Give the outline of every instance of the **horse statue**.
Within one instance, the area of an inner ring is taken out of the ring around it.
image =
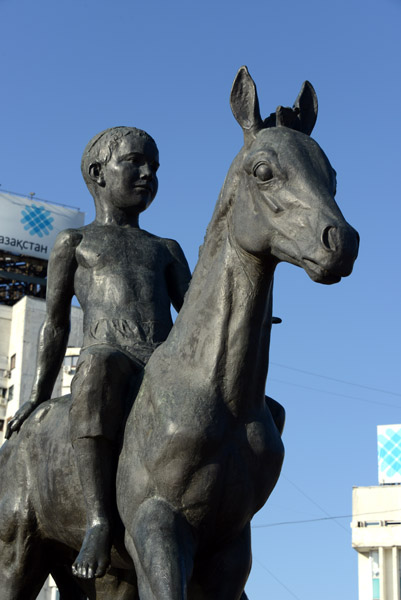
[[[85,530],[85,512],[68,431],[69,396],[42,404],[0,450],[0,548],[1,580],[0,600],[34,600],[49,573],[53,574],[63,599],[138,600],[246,600],[244,589],[251,567],[250,520],[265,503],[278,480],[284,455],[277,405],[265,396],[270,340],[273,273],[281,260],[302,267],[313,281],[330,285],[350,274],[360,245],[357,232],[345,221],[335,201],[336,175],[320,146],[309,137],[317,117],[317,100],[312,85],[305,81],[293,108],[280,107],[265,120],[260,117],[256,87],[245,66],[240,68],[230,93],[233,113],[244,132],[244,145],[231,165],[217,203],[183,307],[167,340],[154,352],[145,369],[139,391],[127,417],[118,462],[115,496],[118,513],[111,568],[104,578],[83,581],[71,575],[71,565],[81,545]]]

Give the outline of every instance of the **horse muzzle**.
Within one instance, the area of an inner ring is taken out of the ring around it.
[[[302,265],[312,280],[320,283],[329,284],[336,283],[340,281],[342,277],[346,277],[350,275],[352,271],[354,263],[358,255],[360,237],[358,233],[354,228],[347,224],[339,226],[328,225],[324,228],[321,235],[321,247],[317,257],[305,256],[302,257]]]

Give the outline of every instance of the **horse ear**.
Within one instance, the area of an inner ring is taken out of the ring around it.
[[[307,81],[305,81],[302,86],[301,90],[294,104],[294,108],[298,115],[300,131],[308,135],[312,132],[317,119],[318,107],[317,95],[311,83]]]
[[[260,114],[258,98],[255,84],[248,71],[247,66],[242,66],[239,70],[234,80],[231,92],[230,102],[232,111],[235,118],[243,130],[245,135],[251,134],[253,135],[263,126]]]

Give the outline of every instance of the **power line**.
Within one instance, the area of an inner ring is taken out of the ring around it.
[[[401,510],[399,509],[392,509],[388,510],[375,511],[366,513],[359,513],[344,515],[330,516],[318,518],[299,520],[287,521],[256,525],[252,525],[252,528],[266,528],[284,525],[301,524],[315,522],[325,521],[338,519],[358,517],[363,516],[370,515],[387,513],[398,512]]]
[[[281,476],[287,481],[300,493],[326,515],[326,517],[332,517],[320,504],[313,499],[297,485],[287,477],[284,475]],[[334,519],[333,518],[334,523],[335,523],[342,529],[347,532],[347,535],[350,531],[346,528],[340,523]]]
[[[401,397],[401,393],[398,393],[391,391],[364,385],[324,375],[293,367],[270,361],[270,364],[283,368],[294,371],[329,380],[361,388],[380,393]]]
[[[327,394],[344,398],[356,400],[367,403],[381,405],[399,409],[400,407],[399,405],[395,405],[390,403],[382,402],[365,398],[361,398],[350,395],[340,393],[327,390],[322,390],[311,386],[307,386],[300,384],[278,379],[273,377],[269,377],[268,381],[272,381],[292,386],[314,391],[323,394]]]
[[[264,570],[268,572],[273,579],[278,583],[293,597],[297,600],[301,599],[286,585],[265,566],[260,560],[255,557],[253,557],[254,561],[258,563]]]
[[[257,525],[252,525],[252,529],[261,528],[267,528],[285,525],[302,524],[316,522],[332,520],[352,517],[352,515],[340,515],[338,516],[322,517],[318,518],[301,520],[286,521],[270,523]]]
[[[346,515],[330,516],[318,518],[303,520],[280,522],[272,523],[268,524],[252,525],[252,529],[261,528],[265,528],[284,525],[302,524],[305,523],[325,521],[346,518],[358,517],[368,515],[381,514],[395,512],[399,512],[400,509],[392,509],[390,510],[373,511],[368,513],[357,513],[353,515]],[[300,600],[301,599],[269,569],[257,558],[254,556],[254,561],[258,563],[266,572],[296,600]],[[326,512],[321,506],[306,494],[295,484],[286,478],[292,485],[310,501],[318,507],[324,512]],[[349,532],[349,530],[344,528],[343,526],[338,523],[342,528]]]

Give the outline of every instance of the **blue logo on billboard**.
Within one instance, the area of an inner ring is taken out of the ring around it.
[[[20,222],[24,225],[24,229],[29,232],[30,235],[37,235],[41,237],[47,236],[53,228],[52,223],[55,219],[51,216],[51,212],[43,207],[33,205],[26,205],[22,212],[23,217]]]
[[[389,477],[393,477],[401,472],[401,430],[395,430],[388,428],[385,433],[378,436],[379,458],[380,463],[379,464],[381,473],[385,473]]]

